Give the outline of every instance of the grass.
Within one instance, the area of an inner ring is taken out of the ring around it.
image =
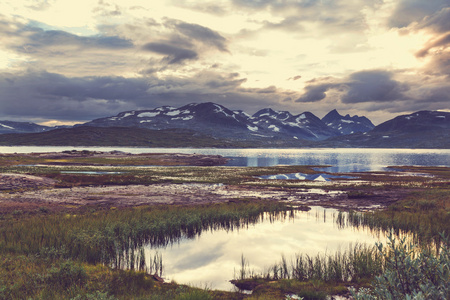
[[[272,202],[243,203],[234,203],[204,206],[200,207],[186,207],[182,206],[174,207],[163,206],[157,207],[140,207],[132,209],[108,210],[95,212],[95,218],[92,214],[78,215],[63,214],[43,215],[37,215],[15,219],[7,219],[0,221],[0,253],[37,254],[49,249],[54,253],[60,253],[60,257],[68,257],[91,263],[104,263],[119,268],[136,263],[131,250],[138,250],[143,244],[164,245],[175,242],[184,237],[190,238],[200,235],[202,231],[220,227],[232,230],[258,221],[265,211],[275,215],[289,209],[285,204]]]
[[[450,189],[446,188],[435,188],[412,193],[405,199],[390,206],[386,210],[369,213],[363,213],[351,211],[348,215],[347,220],[344,220],[338,216],[338,222],[346,222],[351,225],[356,227],[363,226],[375,230],[381,230],[387,232],[393,228],[398,235],[401,232],[411,232],[415,241],[422,244],[432,244],[439,245],[441,241],[440,232],[450,233]]]
[[[183,237],[194,237],[203,231],[215,228],[237,229],[256,222],[267,212],[274,217],[292,209],[283,204],[272,202],[245,202],[195,207],[143,207],[118,210],[99,211],[78,215],[56,214],[47,214],[31,216],[23,215],[15,219],[0,220],[0,299],[21,299],[30,297],[36,299],[140,299],[169,299],[214,299],[240,299],[230,293],[208,291],[181,286],[176,284],[162,285],[152,279],[149,273],[162,273],[162,258],[156,254],[153,258],[145,258],[141,248],[143,244],[163,245],[174,242]],[[132,270],[124,271],[125,267]]]

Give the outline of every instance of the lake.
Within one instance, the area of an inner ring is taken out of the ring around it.
[[[261,166],[290,165],[331,165],[324,171],[333,172],[353,172],[376,171],[385,171],[387,166],[397,166],[401,165],[416,166],[441,166],[450,167],[450,149],[391,149],[341,148],[331,149],[327,148],[309,149],[236,149],[190,148],[143,148],[121,147],[42,147],[24,146],[14,147],[0,146],[0,153],[13,153],[50,152],[69,150],[83,150],[108,151],[117,150],[136,154],[141,153],[178,153],[216,155],[221,155],[230,159],[227,165],[232,166],[248,166],[252,167]]]

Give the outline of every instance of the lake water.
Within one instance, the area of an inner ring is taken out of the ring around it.
[[[132,153],[177,153],[219,155],[230,158],[228,166],[251,166],[298,165],[331,165],[332,167],[323,170],[330,172],[352,172],[375,171],[384,171],[387,166],[397,166],[401,165],[416,166],[443,166],[450,167],[450,149],[369,149],[365,148],[309,149],[223,149],[201,148],[197,149],[191,148],[144,148],[110,147],[38,147],[26,146],[14,147],[0,146],[0,153],[14,153],[49,152],[69,150],[83,150],[108,151],[117,150]]]
[[[280,262],[283,254],[289,263],[298,254],[305,254],[315,257],[318,253],[332,255],[337,251],[345,252],[352,245],[365,243],[371,247],[378,241],[385,243],[386,238],[383,234],[379,237],[362,228],[358,229],[351,227],[339,227],[336,222],[338,211],[334,209],[326,209],[319,207],[312,207],[311,211],[307,212],[301,211],[297,212],[293,218],[281,219],[273,221],[266,220],[244,229],[230,231],[222,230],[208,231],[193,239],[183,239],[178,243],[171,246],[156,248],[147,247],[145,251],[147,259],[151,258],[157,253],[161,255],[164,268],[163,278],[181,283],[221,290],[231,290],[235,287],[228,281],[237,277],[241,268],[241,255],[249,262],[248,270],[253,270],[256,274],[263,273],[274,264]]]

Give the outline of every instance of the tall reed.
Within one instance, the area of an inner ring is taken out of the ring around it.
[[[272,265],[263,273],[257,275],[249,270],[248,261],[244,257],[241,259],[247,263],[241,265],[240,278],[237,279],[263,278],[274,280],[281,279],[295,279],[300,281],[317,280],[328,282],[340,283],[345,282],[358,282],[362,280],[372,278],[376,275],[381,273],[385,265],[385,257],[378,251],[376,246],[369,246],[362,244],[357,244],[354,246],[350,245],[347,251],[339,251],[330,255],[320,253],[315,256],[311,256],[304,254],[297,254],[289,262],[283,254],[281,261]],[[243,275],[248,275],[244,278]]]
[[[14,220],[0,220],[0,253],[40,254],[46,256],[56,256],[81,260],[90,263],[104,263],[116,268],[130,267],[128,268],[142,267],[143,253],[140,249],[143,245],[148,244],[155,246],[167,245],[175,242],[182,238],[192,238],[199,235],[205,230],[212,230],[218,228],[232,230],[244,227],[259,221],[265,216],[269,220],[275,218],[288,216],[284,211],[293,209],[283,204],[272,202],[243,202],[197,207],[179,206],[143,207],[139,208],[103,211],[84,215],[53,215],[25,217]]]

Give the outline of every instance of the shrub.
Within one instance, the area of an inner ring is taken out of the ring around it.
[[[377,244],[378,249],[386,258],[386,268],[383,273],[375,278],[372,290],[366,289],[360,289],[358,293],[354,290],[350,290],[356,300],[389,299],[443,299],[441,300],[450,299],[450,262],[449,239],[441,235],[444,241],[441,246],[437,254],[433,254],[430,250],[424,249],[417,251],[415,245],[407,244],[404,238],[397,242],[391,233],[388,237],[388,251],[384,250],[382,244]]]
[[[84,285],[87,279],[87,274],[82,266],[71,261],[64,262],[58,267],[53,266],[50,270],[47,279],[47,283],[53,285],[59,286],[63,288],[68,288],[74,285],[78,285],[80,286]]]

